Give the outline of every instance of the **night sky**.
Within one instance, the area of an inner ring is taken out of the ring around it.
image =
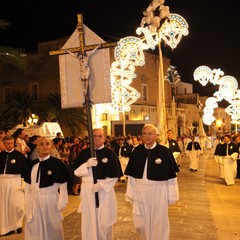
[[[58,0],[1,0],[0,19],[5,19],[12,25],[6,30],[0,30],[0,45],[4,45],[24,49],[28,52],[37,51],[37,43],[68,36],[75,30],[77,23],[77,14],[82,13],[83,15],[84,24],[94,31],[106,41],[117,41],[121,38],[128,36],[138,36],[135,32],[136,28],[140,26],[140,22],[143,16],[142,12],[149,4],[149,0]],[[172,52],[167,46],[163,51],[167,56],[171,58],[171,65],[176,66],[182,80],[186,82],[194,83],[194,90],[202,95],[207,95],[211,96],[216,89],[210,84],[203,88],[200,83],[193,81],[193,72],[198,66],[205,65],[213,69],[219,68],[224,71],[225,75],[230,75],[238,79],[240,78],[240,48],[238,45],[240,41],[240,18],[239,7],[240,3],[236,0],[229,0],[224,3],[218,0],[166,0],[165,5],[170,6],[170,13],[176,13],[184,17],[188,23],[189,27],[189,35],[183,38],[177,48]]]

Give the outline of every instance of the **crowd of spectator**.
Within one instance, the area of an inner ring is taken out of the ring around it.
[[[80,194],[81,184],[81,179],[77,177],[73,174],[72,166],[78,154],[84,149],[89,148],[89,138],[86,136],[82,138],[78,136],[63,137],[61,133],[57,133],[55,138],[52,139],[52,143],[51,156],[59,159],[64,162],[69,172],[70,178],[68,182],[68,188],[69,194],[78,195]],[[121,136],[116,137],[112,136],[107,136],[104,145],[108,148],[114,151],[121,160],[121,166],[123,170],[125,169],[131,152],[136,146],[143,143],[142,136],[133,136],[129,135],[125,137]],[[42,136],[34,135],[30,136],[26,133],[24,129],[18,128],[12,135],[14,137],[15,149],[19,151],[25,155],[28,161],[32,161],[38,157],[38,153],[36,149],[38,138]],[[0,129],[0,151],[4,150],[2,139],[7,135],[11,135],[10,131],[4,129]],[[125,182],[126,178],[123,177],[118,181]]]

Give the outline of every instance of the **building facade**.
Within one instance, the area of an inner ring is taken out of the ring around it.
[[[131,106],[130,112],[121,113],[111,108],[109,104],[98,104],[93,106],[92,117],[93,115],[93,127],[103,127],[108,135],[121,135],[122,125],[126,124],[126,134],[136,135],[141,133],[141,127],[146,123],[152,123],[157,125],[157,106],[159,75],[159,59],[158,55],[149,52],[145,52],[145,65],[141,67],[136,67],[136,78],[132,81],[131,86],[138,91],[141,95]],[[58,56],[49,56],[49,51],[59,49],[66,42],[66,38],[48,42],[40,43],[37,53],[27,54],[25,58],[29,67],[25,72],[21,72],[16,68],[10,64],[0,62],[0,110],[3,111],[12,96],[17,92],[30,92],[39,97],[45,97],[50,93],[60,92],[59,71],[59,67]],[[182,81],[176,84],[175,95],[173,96],[172,86],[169,82],[165,81],[164,87],[165,95],[166,117],[167,129],[173,129],[176,135],[191,134],[191,129],[193,125],[197,127],[202,112],[198,109],[197,104],[199,100],[199,94],[193,92],[193,85]],[[225,131],[230,130],[231,126],[229,117],[224,111],[224,109],[218,108],[216,111],[216,119],[221,119],[221,131]],[[163,70],[165,74],[170,63],[170,59],[163,57]],[[209,133],[213,133],[220,129],[215,123],[208,128]],[[110,49],[111,59],[112,63],[114,60],[114,48]],[[72,134],[67,132],[63,129],[64,135],[68,136]],[[80,131],[82,135],[86,135],[86,131]]]

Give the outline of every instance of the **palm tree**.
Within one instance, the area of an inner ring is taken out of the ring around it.
[[[62,109],[61,104],[61,95],[58,93],[50,93],[47,97],[44,106],[46,110],[48,113],[47,121],[56,122],[58,122],[61,127],[64,128],[70,129],[71,133],[75,136],[79,131],[79,129],[86,128],[86,116],[84,112],[83,108],[76,108]]]
[[[23,71],[26,69],[26,65],[24,59],[23,60],[24,52],[22,49],[16,49],[11,47],[5,46],[0,46],[0,61],[7,62],[5,63],[10,63],[14,65],[19,69],[22,71]],[[7,29],[10,25],[7,21],[3,20],[0,19],[0,29]]]
[[[15,127],[18,124],[23,124],[24,127],[25,125],[26,127],[29,116],[33,113],[38,115],[39,111],[40,100],[35,96],[30,93],[25,93],[27,92],[21,93],[20,92],[14,94],[7,105],[7,109],[3,112],[2,117],[4,119],[8,119],[9,123],[15,123]]]

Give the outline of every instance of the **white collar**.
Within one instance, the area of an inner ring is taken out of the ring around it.
[[[50,156],[50,154],[42,158],[39,156],[38,157],[40,162],[43,161],[47,160]]]
[[[94,150],[99,150],[104,148],[104,143],[102,146]]]
[[[154,144],[150,147],[152,148],[148,148],[146,145],[145,143],[144,145],[147,150],[148,149],[152,149],[156,147],[157,143],[155,141]]]

